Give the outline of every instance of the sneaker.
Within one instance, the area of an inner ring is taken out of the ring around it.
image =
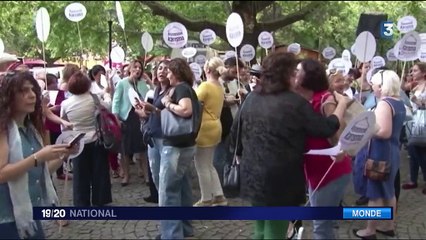
[[[211,200],[205,201],[200,200],[194,204],[194,207],[207,207],[212,206],[212,202]]]
[[[228,204],[227,199],[223,196],[219,196],[215,197],[212,203],[212,206],[228,206]]]

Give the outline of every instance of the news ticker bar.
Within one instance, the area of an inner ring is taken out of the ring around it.
[[[182,220],[389,220],[393,219],[392,207],[358,207],[354,208],[344,207],[95,207],[91,208],[69,207],[33,207],[33,216],[35,220],[53,220],[57,219],[78,220]]]

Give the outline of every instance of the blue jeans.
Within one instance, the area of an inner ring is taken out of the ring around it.
[[[20,239],[16,225],[16,223],[15,222],[12,222],[8,223],[4,223],[0,224],[0,239]],[[45,239],[45,237],[43,229],[40,221],[35,221],[37,226],[37,230],[35,234],[27,239]]]
[[[148,157],[153,181],[158,191],[159,187],[159,180],[161,157],[161,153],[163,146],[163,139],[161,138],[152,138],[154,145],[154,147],[152,147],[148,146]]]
[[[169,146],[163,146],[161,153],[161,158],[159,180],[159,207],[168,206],[192,206],[193,202],[192,198],[191,177],[191,167],[195,154],[196,147],[194,146],[184,148],[180,148]],[[193,235],[193,229],[189,220],[161,220],[160,225],[161,239],[181,239]]]
[[[339,177],[341,178],[336,179],[324,186],[320,188],[312,195],[314,189],[309,188],[309,194],[310,206],[314,207],[319,206],[328,206],[332,207],[335,206],[339,206],[340,202],[343,198],[345,191],[346,186],[350,183],[350,174],[349,174]],[[313,239],[335,239],[334,229],[334,222],[331,220],[313,220]]]

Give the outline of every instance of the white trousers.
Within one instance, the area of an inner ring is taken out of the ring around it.
[[[216,146],[211,147],[197,147],[195,157],[195,166],[198,176],[201,193],[201,201],[207,201],[212,200],[213,197],[219,196],[223,196],[223,192],[217,172],[213,164],[214,151]]]

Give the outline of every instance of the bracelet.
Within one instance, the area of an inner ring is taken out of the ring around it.
[[[38,165],[38,159],[36,155],[37,154],[33,154],[32,156],[34,160],[34,167],[37,167]]]

